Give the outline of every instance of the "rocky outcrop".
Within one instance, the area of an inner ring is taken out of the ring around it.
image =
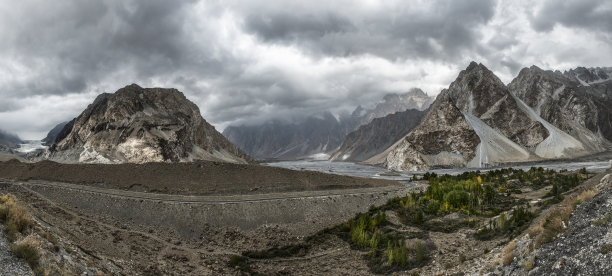
[[[46,154],[46,158],[59,162],[112,163],[179,162],[183,161],[206,160],[240,163],[252,162],[252,159],[231,143],[202,118],[197,106],[176,89],[142,88],[133,84],[123,88],[112,94],[105,93],[98,96],[77,118],[65,125]]]
[[[46,137],[41,140],[43,144],[49,146],[55,143],[56,139],[60,133],[68,123],[70,123],[71,122],[67,121],[58,124],[50,130],[46,136]]]
[[[346,161],[357,162],[364,161],[382,152],[410,132],[413,128],[417,126],[425,112],[413,109],[391,114],[381,118],[375,118],[369,123],[361,126],[356,130],[348,134],[337,151],[332,154],[330,160]]]
[[[415,88],[404,94],[388,94],[384,96],[383,100],[370,109],[359,106],[354,110],[350,116],[341,116],[337,118],[328,111],[318,116],[311,116],[299,122],[286,122],[279,120],[273,120],[257,125],[228,126],[223,133],[228,139],[250,155],[261,160],[292,160],[312,157],[318,155],[326,156],[336,150],[344,140],[347,134],[355,130],[360,126],[370,123],[372,120],[409,109],[423,110],[429,107],[433,99],[419,89]]]

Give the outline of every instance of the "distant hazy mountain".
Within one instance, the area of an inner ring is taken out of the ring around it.
[[[339,149],[332,154],[331,160],[358,162],[366,160],[382,152],[410,132],[413,128],[417,126],[425,112],[413,108],[408,110],[394,113],[381,118],[376,118],[367,124],[361,126],[356,130],[348,134],[342,143]]]
[[[409,109],[413,109],[422,111],[428,108],[434,100],[434,97],[429,96],[419,88],[412,88],[409,92],[402,94],[388,94],[384,96],[382,101],[375,106],[372,110],[367,110],[361,125],[367,124],[373,120],[373,119],[383,117],[397,112],[401,112]]]
[[[24,143],[23,142],[17,135],[6,132],[7,131],[0,130],[0,152],[5,152],[12,153],[14,149],[18,147],[20,143]]]
[[[377,118],[409,109],[424,110],[434,100],[419,89],[414,89],[404,94],[391,94],[385,95],[381,102],[375,104],[373,108],[369,109],[358,106],[351,115],[338,118],[327,112],[319,116],[311,116],[302,121],[290,123],[279,120],[272,120],[259,125],[228,126],[222,134],[247,153],[257,159],[262,160],[291,160],[311,157],[317,154],[333,152],[340,146],[346,135],[361,125],[366,124]]]
[[[517,78],[507,87],[490,71],[483,65],[472,62],[449,87],[440,93],[419,125],[400,141],[387,150],[388,154],[377,160],[392,169],[411,170],[422,170],[434,167],[479,167],[499,163],[579,156],[611,149],[610,121],[611,117],[609,97],[610,81],[607,73],[596,70],[576,70],[564,73],[543,71],[536,67],[523,69]]]
[[[272,159],[287,160],[304,158],[314,154],[328,152],[338,147],[351,126],[351,122],[349,118],[339,121],[330,113],[328,112],[318,117],[309,117],[303,121],[298,123],[290,123],[279,121],[269,121],[262,125],[234,127],[234,126],[227,127],[223,133],[228,139],[237,145],[248,154],[258,159]]]
[[[55,141],[57,137],[64,128],[71,121],[68,121],[57,124],[53,129],[49,131],[46,137],[41,140],[43,144],[48,146],[52,145]]]
[[[199,160],[208,160],[241,163],[251,162],[253,160],[232,144],[203,119],[197,106],[176,89],[142,88],[133,84],[123,88],[112,94],[105,93],[100,95],[76,118],[65,126],[58,134],[54,145],[50,147],[46,157],[55,161],[68,162],[114,163],[131,162],[137,163],[150,162],[173,162]]]

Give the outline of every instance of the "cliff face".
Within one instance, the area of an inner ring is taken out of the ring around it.
[[[197,106],[176,89],[142,88],[133,84],[123,88],[112,94],[102,94],[76,118],[67,124],[58,134],[54,144],[45,155],[49,159],[64,162],[116,163],[129,162],[138,163],[151,162],[174,162],[198,160],[209,160],[240,163],[252,162],[251,158],[239,150],[202,118]]]
[[[348,134],[338,150],[332,154],[331,160],[358,162],[366,160],[382,152],[410,132],[413,128],[417,126],[425,112],[413,109],[391,114],[381,118],[375,118],[369,123],[361,126],[356,130]]]

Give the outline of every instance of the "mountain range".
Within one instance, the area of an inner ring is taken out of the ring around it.
[[[338,118],[329,112],[316,116],[310,116],[299,122],[286,122],[279,120],[271,120],[259,125],[251,125],[229,126],[223,131],[223,135],[248,154],[259,160],[292,160],[320,156],[327,158],[327,154],[333,154],[342,143],[347,135],[356,130],[360,126],[367,125],[377,118],[381,118],[394,113],[404,111],[408,109],[423,110],[429,107],[433,99],[417,87],[403,94],[388,94],[371,108],[357,107],[350,116],[342,116]]]
[[[380,165],[395,170],[425,170],[444,167],[485,167],[502,163],[576,157],[612,150],[612,68],[587,68],[581,67],[563,72],[543,70],[535,66],[522,69],[516,78],[506,85],[491,71],[482,64],[472,62],[455,80],[434,99],[419,89],[414,89],[404,94],[388,94],[371,108],[357,107],[350,115],[338,117],[329,112],[306,118],[298,122],[271,120],[259,125],[228,126],[221,135],[202,118],[197,107],[176,89],[148,88],[130,85],[112,94],[102,94],[79,116],[54,128],[43,141],[51,146],[43,158],[64,162],[96,162],[100,163],[143,162],[173,162],[199,160],[209,160],[248,163],[258,160],[292,160],[306,158],[328,158],[333,161],[346,161]],[[6,152],[21,141],[15,136],[0,132],[0,142]]]
[[[531,161],[554,158],[570,158],[605,151],[612,150],[612,137],[611,126],[612,114],[610,93],[612,89],[611,68],[580,68],[564,72],[545,71],[535,66],[521,70],[518,76],[507,86],[492,72],[483,65],[472,62],[450,85],[439,94],[417,127],[387,150],[387,154],[370,161],[397,170],[425,170],[438,167],[482,167],[509,162]]]

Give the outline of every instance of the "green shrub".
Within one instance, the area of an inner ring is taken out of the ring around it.
[[[395,244],[389,241],[387,249],[388,265],[391,266],[395,264],[396,265],[400,267],[404,267],[407,265],[408,261],[408,251],[403,242],[403,241],[399,244]]]
[[[418,241],[416,248],[416,259],[419,263],[424,261],[425,259],[425,255],[423,247],[421,243],[419,242]]]
[[[426,211],[429,214],[436,215],[440,208],[440,205],[438,201],[434,199],[432,199],[428,201]]]

